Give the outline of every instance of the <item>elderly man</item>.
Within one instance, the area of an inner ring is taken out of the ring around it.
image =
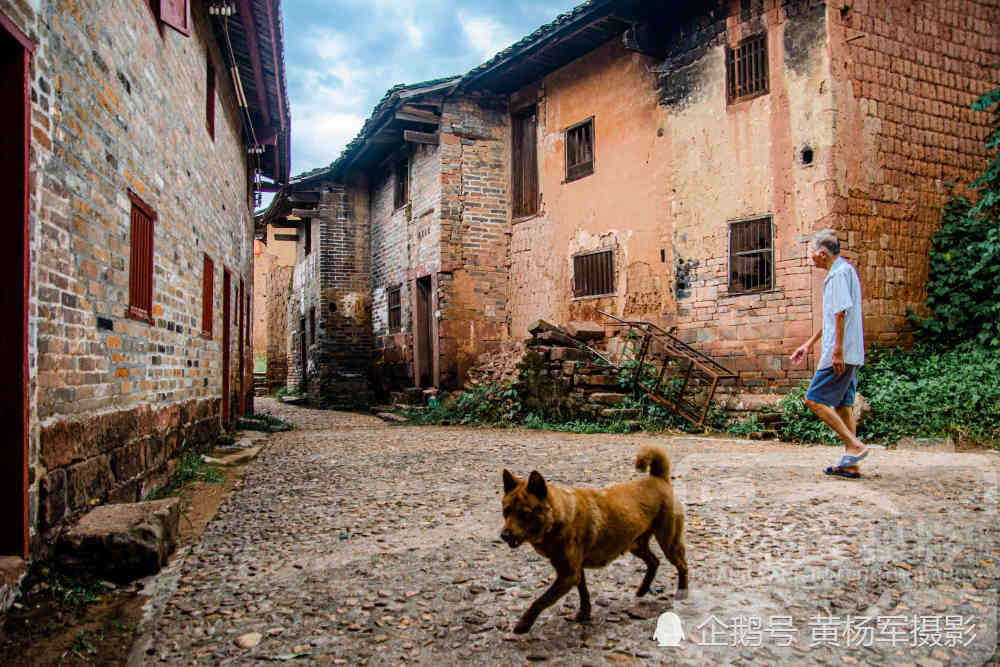
[[[827,467],[824,473],[854,479],[860,477],[858,463],[869,454],[869,448],[857,438],[855,421],[852,408],[857,387],[858,368],[864,363],[864,348],[860,281],[854,267],[840,256],[840,244],[835,230],[826,229],[814,234],[811,245],[811,259],[816,266],[828,272],[823,284],[822,328],[791,355],[793,365],[802,362],[816,342],[822,336],[821,353],[815,374],[807,393],[805,403],[817,416],[832,428],[844,443],[845,454],[837,465]]]

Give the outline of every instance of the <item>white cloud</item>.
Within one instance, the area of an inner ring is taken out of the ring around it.
[[[481,59],[485,61],[517,40],[510,28],[501,24],[496,20],[487,16],[460,13],[458,17],[459,22],[466,39],[477,53]]]

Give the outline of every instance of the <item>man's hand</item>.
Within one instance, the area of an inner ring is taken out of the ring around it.
[[[790,358],[793,365],[797,365],[801,363],[806,357],[809,351],[809,344],[805,344],[797,348],[793,353]]]
[[[841,349],[834,349],[832,358],[833,362],[833,367],[835,374],[839,376],[844,373],[846,369],[846,365],[844,361],[843,350]]]

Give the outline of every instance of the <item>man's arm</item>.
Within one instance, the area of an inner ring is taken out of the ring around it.
[[[832,359],[833,361],[833,368],[836,375],[842,375],[846,369],[843,352],[843,346],[846,317],[846,311],[843,310],[835,314],[835,340]]]
[[[822,330],[820,329],[813,334],[808,341],[798,348],[795,351],[791,356],[792,365],[798,365],[806,356],[810,350],[820,338],[822,334]]]

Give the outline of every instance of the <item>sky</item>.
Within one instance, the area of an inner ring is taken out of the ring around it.
[[[576,5],[583,0],[333,0],[285,0],[281,3],[284,22],[286,73],[291,113],[292,149],[291,175],[330,164],[358,131],[389,87],[464,73]]]

